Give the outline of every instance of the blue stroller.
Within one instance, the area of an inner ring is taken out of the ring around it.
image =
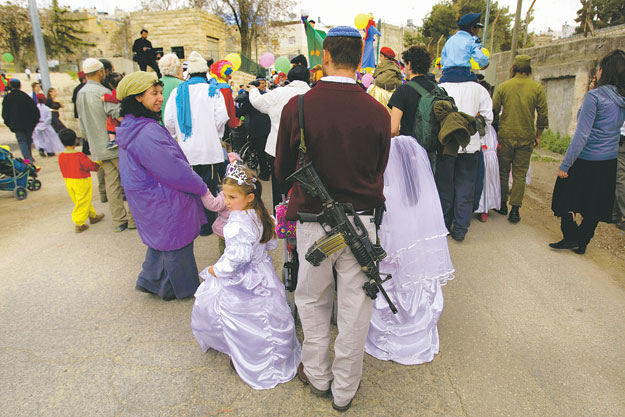
[[[24,200],[27,196],[27,190],[36,191],[41,188],[41,184],[40,180],[36,179],[38,168],[32,163],[28,163],[21,158],[15,158],[8,149],[8,147],[2,146],[0,149],[0,190],[12,191],[18,200]]]

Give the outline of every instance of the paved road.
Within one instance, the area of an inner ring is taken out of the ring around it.
[[[107,214],[106,220],[79,235],[74,233],[70,215],[72,208],[54,158],[37,160],[42,167],[42,190],[30,194],[26,200],[18,202],[7,192],[0,193],[0,416],[310,416],[335,415],[328,400],[315,398],[297,379],[268,391],[255,391],[242,383],[230,368],[226,356],[212,351],[204,355],[194,340],[189,325],[192,300],[166,302],[133,290],[145,250],[135,230],[113,234],[108,207],[96,201],[96,209]],[[445,309],[440,322],[441,352],[429,365],[405,366],[366,357],[363,384],[347,416],[581,416],[625,416],[625,388],[625,271],[595,263],[592,258],[547,250],[545,243],[559,238],[534,219],[513,226],[496,214],[485,225],[475,221],[464,244],[449,241],[457,277],[445,287]],[[210,264],[217,258],[215,236],[196,240],[195,252],[200,268]],[[4,127],[0,129],[0,142],[13,140]],[[280,250],[273,253],[276,267],[282,263]]]

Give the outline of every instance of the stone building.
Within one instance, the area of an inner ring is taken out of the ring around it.
[[[595,37],[585,38],[578,36],[556,40],[545,46],[529,48],[519,50],[518,53],[532,56],[533,79],[542,83],[546,91],[549,110],[549,121],[551,130],[564,135],[572,135],[575,130],[578,110],[588,89],[589,82],[596,73],[600,59],[609,52],[615,49],[625,49],[625,24],[622,28],[616,27],[609,30],[595,32]],[[496,86],[509,78],[512,58],[510,51],[491,55],[491,64],[485,72],[487,81]]]
[[[214,58],[224,57],[224,42],[226,34],[226,24],[222,19],[204,10],[196,9],[181,9],[179,10],[151,11],[139,11],[130,13],[130,30],[133,40],[139,37],[141,29],[149,30],[149,38],[154,48],[161,47],[164,53],[170,53],[172,47],[184,47],[185,58],[194,50],[205,56],[210,56]]]

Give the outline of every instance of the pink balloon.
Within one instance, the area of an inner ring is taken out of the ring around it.
[[[270,52],[266,52],[261,56],[260,61],[260,65],[264,68],[268,68],[272,66],[275,60],[275,56]]]
[[[374,80],[373,75],[369,73],[366,73],[362,78],[362,84],[367,88],[369,87]]]

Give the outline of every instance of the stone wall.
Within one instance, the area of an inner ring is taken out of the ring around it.
[[[401,59],[401,54],[404,49],[404,33],[409,32],[414,34],[417,33],[416,29],[409,27],[401,27],[382,22],[379,29],[382,34],[380,41],[380,49],[384,46],[392,48],[396,55],[396,59]]]
[[[223,56],[223,47],[226,28],[224,21],[204,10],[192,9],[183,9],[181,10],[155,11],[148,12],[142,11],[130,13],[131,31],[135,39],[139,37],[141,28],[149,31],[149,39],[154,47],[162,47],[165,53],[171,53],[171,47],[183,45],[186,58],[194,50],[205,56],[216,58]]]
[[[592,77],[596,72],[599,60],[605,55],[615,49],[625,49],[625,34],[611,32],[606,36],[599,36],[591,38],[578,37],[563,39],[546,46],[518,50],[518,54],[530,55],[532,59],[533,78],[542,83],[546,90],[549,110],[550,128],[556,132],[566,135],[573,135],[576,125],[577,113]],[[497,85],[510,78],[511,52],[504,52],[491,55],[491,63],[485,74],[487,81],[492,84]]]

